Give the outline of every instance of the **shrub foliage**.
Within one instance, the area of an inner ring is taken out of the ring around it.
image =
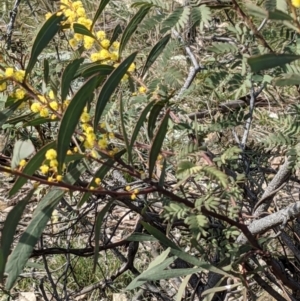
[[[300,70],[299,64],[300,0],[246,1],[172,1],[150,0],[126,2],[120,1],[82,1],[62,0],[47,2],[16,1],[12,6],[2,38],[0,68],[2,152],[0,167],[2,175],[12,175],[6,202],[15,205],[3,214],[0,256],[0,276],[3,294],[8,299],[15,299],[26,271],[45,273],[43,277],[28,277],[40,288],[35,292],[46,300],[72,300],[83,295],[92,300],[108,299],[113,292],[123,292],[133,300],[249,300],[255,300],[268,294],[276,300],[298,300],[300,295],[299,272],[299,225],[300,203],[298,199],[299,139],[299,92]],[[14,33],[18,27],[27,40],[19,42]],[[26,18],[25,25],[39,28],[33,33],[19,25]]]

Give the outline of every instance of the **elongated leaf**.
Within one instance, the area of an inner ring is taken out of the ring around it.
[[[28,126],[35,126],[40,125],[51,122],[55,121],[55,119],[40,117],[36,117],[38,118],[35,118],[27,122],[25,122],[23,126],[25,127]]]
[[[74,32],[78,34],[82,34],[83,35],[88,36],[96,40],[96,37],[92,34],[90,30],[83,25],[78,23],[73,23]]]
[[[91,30],[92,30],[97,20],[107,4],[108,4],[110,0],[101,0],[101,1],[97,10],[94,16],[93,22],[92,23]]]
[[[153,47],[148,56],[142,72],[141,76],[143,76],[155,61],[157,58],[163,51],[165,47],[169,41],[171,36],[171,34],[168,34],[163,38]]]
[[[169,258],[168,258],[165,260],[159,265],[154,266],[154,267],[149,270],[147,270],[133,280],[126,288],[126,290],[131,290],[141,286],[142,285],[146,282],[148,281],[140,279],[143,277],[144,278],[148,276],[149,274],[151,275],[159,272],[163,270],[175,261],[176,257],[174,256]]]
[[[152,108],[156,101],[155,100],[151,102],[144,108],[144,109],[141,114],[138,120],[132,135],[130,144],[128,149],[128,153],[131,152],[132,152],[132,148],[134,144],[141,127],[146,120],[147,115],[151,108]]]
[[[49,63],[47,59],[45,58],[43,62],[44,68],[44,81],[45,85],[48,85],[49,79]]]
[[[55,148],[55,146],[56,142],[54,141],[46,145],[42,148],[30,159],[26,165],[23,170],[23,173],[27,175],[33,175],[38,169],[41,165],[42,163],[45,159],[45,155],[48,149]],[[23,177],[18,177],[15,182],[13,186],[9,192],[9,196],[11,196],[18,192],[21,187],[27,182],[27,179]]]
[[[290,63],[300,58],[300,55],[286,54],[278,54],[268,53],[270,54],[265,54],[251,57],[247,59],[247,61],[251,68],[252,72],[257,72],[259,71],[277,67],[280,66]]]
[[[74,75],[78,69],[81,63],[83,62],[84,58],[78,58],[80,59],[76,59],[67,66],[64,71],[62,76],[61,93],[61,100],[64,101],[67,97],[71,83],[74,78]]]
[[[131,37],[136,30],[138,25],[139,25],[146,15],[150,9],[152,5],[147,4],[143,6],[142,6],[136,14],[131,20],[126,28],[127,29],[125,29],[120,42],[119,55],[120,57],[128,42]]]
[[[134,60],[137,54],[137,52],[135,52],[132,54],[123,61],[112,73],[108,78],[104,84],[102,88],[97,101],[95,111],[94,124],[94,128],[96,131],[96,129],[106,105],[116,88],[128,69],[131,64]]]
[[[142,221],[143,222],[141,222],[144,228],[157,239],[158,239],[161,244],[166,247],[170,247],[172,249],[176,249],[180,250],[178,246],[170,240],[160,231],[154,227]]]
[[[21,237],[17,245],[9,257],[8,260],[5,271],[8,275],[5,286],[5,290],[10,290],[13,286],[17,278],[22,271],[31,254],[33,249],[41,235],[48,222],[51,217],[53,211],[63,196],[66,192],[65,190],[56,188],[52,188],[46,196],[39,202],[37,207],[33,214],[32,219],[30,223]],[[74,184],[75,182],[86,169],[85,165],[80,165],[75,168],[69,173],[64,177],[64,181],[70,184]]]
[[[98,73],[101,75],[109,75],[115,68],[112,66],[106,65],[102,65],[97,62],[93,62],[95,63],[86,63],[81,65],[76,72],[74,76],[74,79],[80,76],[88,77]]]
[[[93,273],[95,273],[96,266],[98,261],[99,251],[99,246],[101,227],[102,223],[105,216],[108,211],[112,205],[113,204],[113,200],[109,202],[105,205],[105,206],[98,214],[96,219],[95,228],[95,243],[94,260]]]
[[[184,293],[185,291],[186,286],[187,286],[192,275],[187,275],[182,282],[178,290],[178,292],[176,296],[176,301],[181,301]]]
[[[99,63],[95,63],[97,64],[96,66],[92,66],[84,71],[82,74],[82,76],[87,77],[91,76],[97,73],[100,75],[98,76],[103,76],[110,75],[111,73],[115,68],[113,66],[105,65],[100,65]]]
[[[53,38],[60,29],[60,22],[65,18],[63,14],[59,16],[55,14],[54,14],[46,21],[38,33],[33,44],[30,57],[26,70],[26,77],[28,73],[30,73],[34,66],[37,61],[38,57],[43,50]]]
[[[148,122],[148,135],[150,140],[152,140],[154,134],[154,130],[156,126],[157,119],[160,113],[164,106],[164,102],[156,102],[151,111],[149,115]]]
[[[154,237],[150,235],[142,233],[136,233],[136,232],[132,234],[125,240],[130,241],[137,241],[141,242],[146,241],[156,241],[158,240]]]
[[[170,247],[165,250],[151,262],[146,270],[147,271],[155,267],[156,266],[160,265],[162,263],[167,259],[171,249]]]
[[[122,29],[120,25],[118,23],[114,30],[112,36],[110,40],[110,44],[111,44],[118,39],[119,35],[122,33]]]
[[[199,272],[204,270],[201,268],[182,268],[184,269],[179,269],[161,270],[163,269],[157,270],[150,270],[146,272],[145,272],[140,276],[140,280],[143,281],[155,281],[163,279],[169,279],[177,277],[181,277]]]
[[[7,120],[22,103],[24,101],[23,99],[15,102],[7,108],[3,109],[5,110],[0,111],[0,126],[2,126]]]
[[[296,74],[292,73],[290,74],[281,74],[283,75],[279,78],[275,78],[272,82],[274,85],[279,86],[290,86],[299,85],[300,81],[300,74]]]
[[[167,132],[169,116],[169,110],[168,110],[163,118],[155,136],[152,142],[150,151],[149,156],[149,177],[151,178],[157,158],[161,150],[161,148]]]
[[[121,95],[120,102],[120,114],[121,122],[122,132],[124,139],[128,155],[128,160],[130,165],[132,162],[132,154],[133,153],[129,152],[129,142],[127,134],[127,131],[125,125],[125,115],[124,110],[123,99]]]
[[[61,122],[57,138],[57,159],[59,163],[58,170],[61,174],[61,169],[65,159],[66,153],[69,148],[69,143],[77,125],[84,108],[87,102],[93,93],[96,86],[98,80],[97,76],[93,76],[93,77],[86,81],[74,96],[66,110],[61,121]]]
[[[228,290],[228,285],[224,285],[226,286],[220,286],[205,290],[201,295],[201,296],[205,296],[205,295],[218,292],[226,290]],[[240,283],[230,284],[230,289],[232,289],[242,284]]]
[[[19,201],[14,207],[8,214],[4,223],[3,230],[2,228],[1,235],[1,253],[2,257],[0,261],[0,280],[2,283],[5,267],[6,261],[9,255],[11,246],[14,240],[14,237],[17,227],[22,215],[26,205],[31,198],[34,192],[34,188],[30,190],[26,197]]]
[[[13,154],[11,162],[11,168],[14,169],[18,166],[20,161],[23,159],[27,158],[32,154],[35,152],[35,148],[31,140],[29,139],[25,140],[20,140],[16,141],[15,146],[14,144]]]
[[[163,187],[164,185],[166,174],[167,162],[166,158],[163,162],[162,168],[161,170],[161,174],[159,180],[159,186]]]
[[[206,262],[200,261],[195,257],[177,248],[178,249],[173,249],[172,247],[171,252],[174,256],[175,255],[181,259],[192,265],[197,267],[201,267],[203,270],[207,270],[211,272],[230,277],[230,274],[218,268],[213,265]]]

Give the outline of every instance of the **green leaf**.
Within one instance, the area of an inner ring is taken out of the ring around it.
[[[45,159],[45,155],[47,151],[48,150],[55,147],[56,142],[55,141],[46,145],[37,152],[28,162],[24,168],[22,172],[27,175],[33,175],[38,169],[41,165],[42,163]],[[23,177],[18,177],[15,182],[13,186],[9,192],[10,197],[19,191],[19,190],[27,181],[27,179]]]
[[[30,190],[26,197],[19,201],[14,207],[8,214],[5,220],[3,228],[1,232],[1,257],[2,257],[0,261],[0,280],[2,283],[5,268],[5,264],[8,257],[10,253],[10,249],[12,244],[14,240],[14,236],[19,222],[21,218],[26,205],[31,198],[34,192],[34,188]]]
[[[144,75],[155,61],[157,58],[163,51],[165,47],[169,41],[171,36],[171,34],[168,34],[163,38],[153,47],[148,56],[142,72],[141,77],[145,76]]]
[[[106,65],[102,65],[97,62],[93,62],[95,63],[89,63],[83,64],[79,67],[74,76],[74,79],[80,76],[87,77],[89,77],[97,73],[102,76],[109,75],[115,68],[112,66]]]
[[[160,270],[155,269],[142,273],[139,279],[142,281],[155,281],[163,279],[169,279],[179,277],[181,277],[199,272],[204,270],[201,268],[185,268],[181,269],[176,269],[164,270],[160,269]]]
[[[281,77],[276,78],[271,82],[276,86],[292,86],[299,85],[300,81],[300,74],[296,74],[292,73],[290,74],[282,74]]]
[[[106,214],[112,205],[114,200],[113,200],[109,202],[105,205],[105,206],[98,214],[96,219],[95,228],[95,241],[94,256],[94,260],[93,273],[95,273],[96,266],[98,261],[99,251],[99,245],[101,230],[101,226],[104,218]]]
[[[43,72],[44,70],[44,81],[45,85],[48,85],[49,79],[49,61],[45,58],[43,61],[44,68]]]
[[[282,65],[288,64],[300,58],[300,55],[286,54],[278,54],[268,53],[270,54],[265,54],[251,57],[247,59],[247,61],[251,68],[252,72],[259,72],[259,71],[277,67],[280,66],[284,66]]]
[[[81,34],[85,36],[88,36],[96,40],[98,39],[92,34],[90,30],[83,25],[78,23],[73,23],[74,32],[78,34]]]
[[[155,104],[152,109],[149,115],[148,122],[148,135],[150,140],[152,140],[154,134],[154,130],[156,126],[156,122],[159,115],[161,111],[164,107],[164,102],[156,102],[154,101]]]
[[[119,36],[122,32],[122,28],[121,28],[120,24],[117,24],[117,25],[114,30],[112,36],[110,40],[110,44],[111,44],[117,40]]]
[[[97,20],[107,4],[108,4],[110,0],[101,0],[101,1],[97,10],[94,16],[93,22],[92,23],[91,30],[92,30]]]
[[[275,20],[280,21],[292,21],[293,19],[290,15],[285,13],[280,10],[275,9],[274,11],[269,12],[269,19],[272,20],[277,21]]]
[[[105,108],[105,107],[114,91],[125,74],[131,64],[134,60],[137,54],[137,52],[135,52],[132,54],[123,61],[112,73],[108,78],[104,84],[102,88],[97,101],[95,110],[94,125],[94,129],[96,130],[102,114]]]
[[[220,286],[219,288],[219,286],[205,290],[201,295],[203,297],[208,294],[219,292],[223,291],[228,290],[228,285],[224,285],[226,286]],[[234,289],[236,287],[241,285],[241,284],[239,281],[238,283],[232,284],[230,285],[230,289]]]
[[[3,109],[5,110],[0,111],[0,128],[6,121],[22,103],[24,101],[23,99],[15,102],[7,108]]]
[[[67,97],[71,83],[74,78],[74,75],[78,69],[81,63],[83,62],[84,58],[78,58],[80,59],[75,59],[74,61],[67,65],[67,66],[64,71],[62,76],[61,95],[61,100],[64,101]]]
[[[119,55],[121,58],[121,55],[126,46],[129,41],[129,40],[133,34],[136,30],[138,26],[144,18],[152,6],[151,4],[147,4],[143,6],[142,6],[136,14],[131,20],[126,28],[127,29],[125,29],[120,42]]]
[[[53,38],[58,31],[59,31],[61,26],[60,22],[64,20],[65,16],[63,14],[59,16],[56,14],[54,14],[46,21],[38,33],[33,44],[31,52],[30,59],[27,66],[26,71],[25,78],[29,72],[30,73],[34,66],[37,61],[38,57],[43,50]]]
[[[14,169],[18,166],[20,161],[28,157],[35,152],[35,148],[31,140],[29,139],[25,140],[20,140],[16,141],[15,146],[14,144],[13,154],[11,162],[11,168]]]
[[[154,266],[154,267],[149,270],[147,270],[133,280],[126,288],[126,290],[132,290],[142,285],[147,281],[145,280],[141,280],[142,277],[146,277],[150,274],[151,275],[159,272],[163,270],[175,261],[176,257],[174,256],[169,258],[168,258],[165,260],[159,265]]]
[[[87,102],[93,93],[99,78],[95,75],[84,83],[74,96],[67,108],[62,118],[57,138],[57,159],[59,164],[58,168],[58,172],[61,173],[62,165],[63,165],[67,150],[69,149],[69,145],[72,136],[79,121],[80,117]]]
[[[21,237],[17,245],[9,257],[8,260],[5,271],[8,275],[5,286],[5,290],[10,290],[13,286],[17,278],[22,271],[31,254],[34,247],[39,239],[51,216],[53,211],[63,196],[66,192],[65,190],[56,188],[52,188],[49,192],[39,203],[33,214],[32,219],[30,223]],[[86,169],[85,165],[80,165],[75,168],[69,173],[64,177],[64,181],[70,184],[74,184]]]
[[[293,19],[290,15],[282,11],[277,9],[271,10],[269,11],[257,6],[252,3],[248,1],[245,4],[248,10],[249,14],[255,17],[264,19],[265,18],[272,20],[283,21],[292,21]],[[272,1],[273,3],[275,2],[273,1]]]
[[[133,233],[125,240],[130,241],[136,241],[140,242],[147,241],[156,241],[158,240],[154,237],[150,235],[142,233],[135,233],[137,232]]]
[[[132,155],[131,151],[127,134],[127,131],[125,125],[125,115],[124,110],[123,99],[121,95],[120,102],[120,116],[121,122],[122,132],[128,155],[128,160],[130,165],[132,162]],[[130,153],[129,151],[130,149]]]
[[[169,110],[168,110],[163,118],[155,136],[152,142],[150,151],[149,156],[149,177],[151,178],[157,158],[161,150],[162,145],[166,135],[168,127],[169,114]]]
[[[23,127],[26,128],[26,126],[35,126],[40,125],[51,122],[55,121],[55,120],[48,118],[40,117],[36,117],[38,118],[35,118],[29,121],[24,123]]]
[[[148,232],[156,238],[160,243],[166,247],[169,247],[173,249],[177,249],[180,250],[178,246],[170,240],[160,231],[154,227],[142,221],[141,223],[146,231]]]
[[[135,127],[132,135],[130,144],[128,150],[128,152],[132,152],[132,148],[134,144],[141,127],[142,127],[143,123],[146,121],[147,115],[150,110],[156,102],[155,100],[153,101],[152,101],[145,107],[140,116]]]
[[[192,275],[187,275],[182,282],[178,290],[178,292],[176,296],[176,301],[181,301],[183,297],[183,295],[187,286]]]
[[[159,186],[163,187],[164,185],[166,175],[167,161],[168,160],[164,159],[161,171],[161,173],[158,184],[159,184]]]

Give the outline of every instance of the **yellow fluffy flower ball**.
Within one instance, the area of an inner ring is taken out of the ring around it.
[[[32,112],[37,113],[41,111],[41,107],[40,103],[34,103],[30,106],[32,107],[30,108]]]
[[[49,149],[46,153],[45,155],[46,159],[51,160],[53,160],[57,158],[57,153],[55,149]]]
[[[300,0],[292,0],[292,4],[294,7],[299,8],[300,6]]]

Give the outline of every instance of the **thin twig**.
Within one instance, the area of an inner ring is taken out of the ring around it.
[[[18,8],[21,2],[21,0],[16,0],[13,8],[10,13],[10,19],[9,23],[7,27],[6,47],[7,51],[8,50],[11,48],[11,44],[12,36],[14,28],[14,25],[16,18],[18,10]]]

